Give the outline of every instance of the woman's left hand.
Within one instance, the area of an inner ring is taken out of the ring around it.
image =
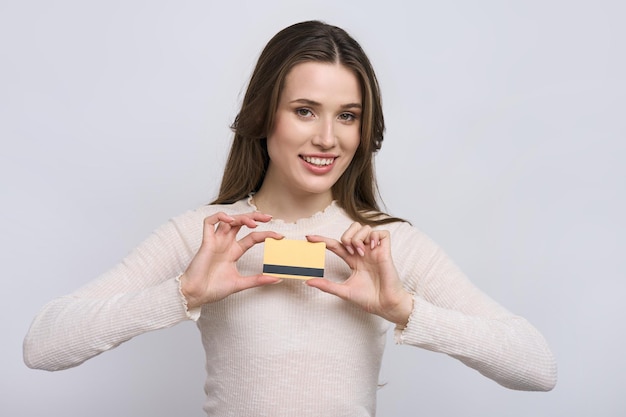
[[[316,235],[307,236],[307,240],[311,242],[324,242],[327,248],[344,260],[353,272],[348,279],[341,284],[320,278],[309,279],[305,283],[310,286],[334,295],[358,305],[366,311],[380,316],[392,322],[402,326],[407,324],[413,305],[413,297],[404,289],[392,260],[391,254],[390,233],[385,230],[374,230],[369,226],[364,226],[358,223],[353,223],[341,237],[341,242],[336,240]]]

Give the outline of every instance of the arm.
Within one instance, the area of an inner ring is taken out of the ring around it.
[[[509,312],[476,288],[450,259],[428,237],[406,224],[401,224],[394,236],[394,258],[405,287],[414,294],[414,307],[407,326],[397,326],[395,333],[397,343],[408,344],[447,354],[456,358],[507,388],[522,390],[551,390],[556,383],[556,365],[555,360],[543,336],[526,320]]]
[[[171,326],[190,317],[180,293],[178,277],[184,270],[200,240],[202,215],[190,212],[163,225],[123,260],[120,264],[91,283],[69,295],[53,300],[45,306],[34,319],[24,341],[24,360],[28,367],[49,370],[58,370],[72,367],[141,333]],[[200,224],[200,232],[193,232],[195,223]]]
[[[308,236],[309,241],[324,241],[329,249],[343,259],[352,270],[351,276],[341,284],[322,279],[313,279],[306,281],[308,285],[338,296],[396,324],[396,342],[413,345],[452,356],[506,387],[521,390],[551,390],[556,382],[556,366],[553,356],[541,334],[525,320],[508,312],[477,289],[439,248],[426,236],[406,223],[388,224],[390,231],[378,230],[355,223],[342,235],[341,242],[320,236]]]
[[[236,237],[243,227],[254,229],[258,221],[266,222],[272,217],[259,213],[250,213],[230,216],[220,211],[205,217],[201,211],[187,213],[169,222],[156,231],[116,267],[92,283],[70,295],[57,299],[46,305],[35,319],[24,341],[24,360],[29,367],[50,370],[58,370],[75,366],[142,333],[171,326],[187,319],[198,319],[202,305],[222,299],[237,291],[277,282],[277,278],[260,275],[244,277],[237,272],[236,262],[248,249],[268,237],[281,238],[279,234],[270,231],[250,233],[240,239]]]

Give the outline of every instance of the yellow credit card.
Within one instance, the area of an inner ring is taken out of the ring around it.
[[[320,242],[314,243],[303,240],[295,240],[283,239],[279,240],[268,238],[265,241],[263,265],[263,274],[281,278],[300,279],[306,280],[311,278],[324,277],[325,255],[325,251],[326,247],[324,242]]]

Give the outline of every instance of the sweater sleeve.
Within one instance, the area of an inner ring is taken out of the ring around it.
[[[406,224],[399,226],[398,238],[394,244],[394,260],[407,289],[414,294],[414,307],[407,325],[403,328],[397,327],[395,331],[396,343],[413,345],[452,356],[491,379],[508,388],[520,390],[550,391],[556,384],[556,362],[544,338],[527,320],[511,313],[476,288],[440,248],[422,233]]]
[[[190,212],[170,221],[156,230],[118,265],[95,280],[73,293],[56,299],[46,304],[34,319],[24,341],[23,350],[25,364],[32,368],[53,371],[73,367],[142,333],[171,326],[188,319],[198,319],[199,311],[188,311],[180,289],[179,277],[189,263],[201,238],[202,216],[195,212]]]

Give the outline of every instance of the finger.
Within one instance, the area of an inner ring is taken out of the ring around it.
[[[237,219],[232,218],[232,220],[220,221],[215,228],[214,231],[216,235],[222,235],[222,236],[230,234],[237,234],[242,226],[241,222],[236,220]]]
[[[267,214],[256,211],[250,213],[251,217],[256,221],[261,222],[269,222],[274,217],[271,215]]]
[[[273,216],[259,212],[251,212],[247,213],[233,216],[234,220],[233,225],[244,225],[248,227],[253,228],[257,227],[257,222],[262,222],[264,223],[270,221]]]
[[[314,243],[319,242],[324,242],[327,249],[334,253],[344,260],[350,266],[349,258],[351,254],[350,254],[345,246],[340,242],[334,239],[328,238],[323,236],[315,235],[307,235],[306,237],[307,241]]]
[[[370,243],[370,235],[372,231],[371,227],[366,225],[357,230],[352,236],[350,243],[355,249],[360,256],[365,256],[365,249],[366,245]]]
[[[243,214],[230,216],[226,215],[219,218],[224,220],[219,223],[215,230],[223,234],[234,233],[238,233],[241,228],[245,226],[252,229],[257,228],[257,222],[266,222],[272,219],[272,216],[258,212],[252,212]]]
[[[230,216],[223,212],[217,212],[212,215],[205,217],[203,223],[203,241],[211,238],[216,230],[216,225],[223,223],[227,224],[235,220]]]
[[[257,222],[267,222],[271,220],[273,216],[257,212],[252,212],[239,215],[229,216],[229,218],[233,220],[227,222],[221,223],[217,226],[216,231],[226,234],[234,232],[235,234],[238,233],[241,228],[245,226],[251,229],[257,228]]]
[[[282,279],[275,277],[261,274],[257,274],[257,275],[242,277],[237,280],[235,284],[234,292],[237,292],[248,289],[266,285],[282,283]]]
[[[352,238],[357,231],[362,227],[360,223],[354,221],[350,226],[342,235],[340,239],[347,251],[353,256],[355,252],[355,248],[352,245]]]
[[[204,225],[207,226],[214,226],[218,224],[220,222],[230,223],[230,222],[234,221],[234,217],[230,216],[223,212],[217,212],[213,214],[204,218]]]
[[[271,231],[265,231],[261,232],[252,232],[247,235],[238,241],[244,252],[246,251],[256,244],[264,242],[266,238],[271,238],[280,240],[284,238],[284,236],[278,233]]]
[[[336,296],[341,298],[345,300],[349,300],[349,289],[345,285],[333,282],[326,279],[320,278],[313,278],[303,282],[308,286],[316,288],[322,291]]]
[[[375,232],[375,239],[376,243],[375,247],[389,246],[390,242],[390,234],[388,230],[376,230],[373,234],[373,236]],[[374,249],[374,246],[372,246],[372,249]]]
[[[379,230],[375,230],[370,233],[369,239],[370,241],[369,245],[371,250],[373,250],[377,248],[385,237],[386,233],[388,234],[388,232],[387,231]]]

